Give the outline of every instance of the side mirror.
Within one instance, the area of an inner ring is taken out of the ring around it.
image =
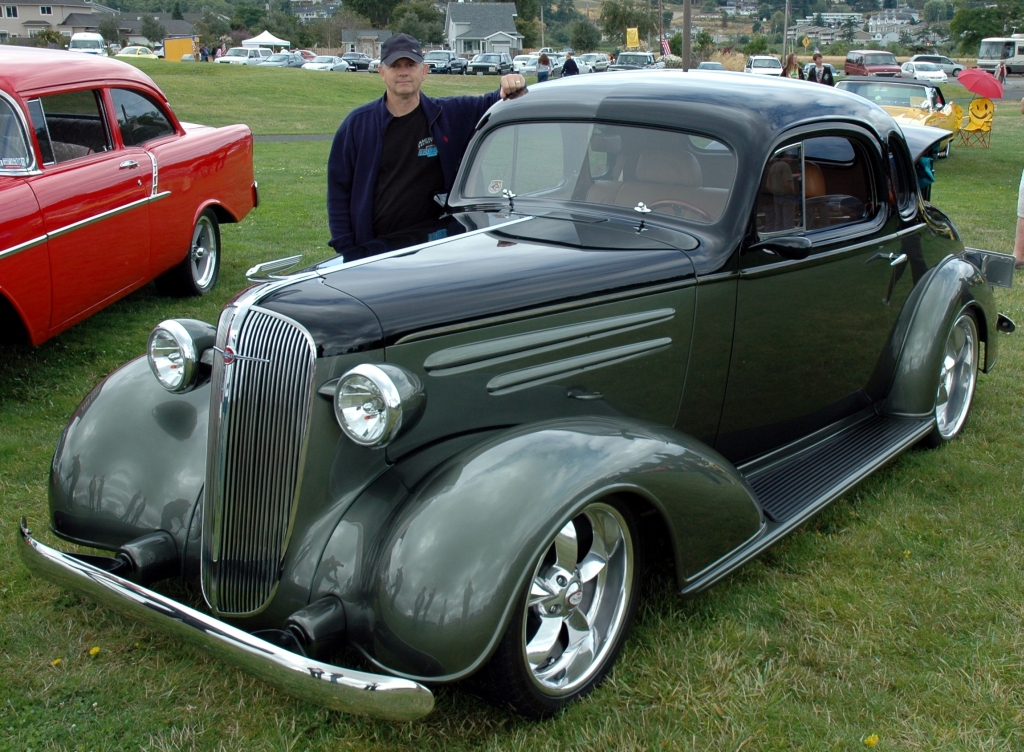
[[[747,250],[754,251],[760,250],[773,253],[785,259],[792,260],[802,260],[810,254],[812,243],[807,237],[790,235],[766,239],[750,246]]]

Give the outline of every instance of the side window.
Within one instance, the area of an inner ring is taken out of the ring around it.
[[[800,144],[791,145],[777,151],[767,163],[758,195],[756,227],[761,236],[792,232],[816,232],[854,224],[868,220],[873,216],[875,190],[866,153],[858,142],[842,136],[827,136],[807,139]]]
[[[112,144],[103,115],[98,91],[86,90],[45,96],[30,102],[29,110],[45,164],[60,163],[92,154],[111,150]]]
[[[909,165],[907,159],[902,150],[895,148],[895,143],[890,143],[889,154],[890,179],[892,183],[898,209],[901,215],[907,218],[912,216],[916,207],[917,183],[917,176]]]
[[[28,168],[32,162],[31,154],[28,144],[26,135],[13,105],[4,99],[0,99],[0,171],[7,170],[23,170]]]
[[[174,134],[175,130],[170,121],[160,106],[148,96],[127,89],[111,89],[111,95],[122,140],[125,146],[139,146],[152,140]]]

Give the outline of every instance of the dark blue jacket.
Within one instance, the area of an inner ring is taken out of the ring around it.
[[[384,97],[352,110],[337,131],[328,161],[327,180],[327,210],[331,239],[328,243],[341,254],[350,246],[373,240],[373,197],[378,174],[384,133],[393,116],[387,108]],[[420,102],[436,145],[445,182],[445,192],[451,192],[465,150],[478,122],[488,108],[500,99],[500,93],[496,91],[482,96],[466,96],[435,99],[420,93]]]

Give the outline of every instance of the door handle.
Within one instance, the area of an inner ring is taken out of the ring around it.
[[[896,254],[894,253],[878,253],[868,259],[866,263],[869,263],[878,260],[886,260],[890,262],[890,266],[894,267],[906,262],[908,257],[905,253]]]
[[[125,160],[119,164],[119,169],[135,169],[139,167],[139,162],[132,160]]]

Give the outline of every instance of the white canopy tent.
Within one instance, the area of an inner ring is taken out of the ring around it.
[[[242,41],[243,47],[289,47],[291,46],[289,41],[278,38],[266,30],[255,37],[248,39]]]

